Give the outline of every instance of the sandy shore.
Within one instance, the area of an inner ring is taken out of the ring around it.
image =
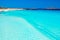
[[[0,11],[5,11],[16,10],[25,10],[23,9],[12,8],[9,8],[7,9],[0,9]]]

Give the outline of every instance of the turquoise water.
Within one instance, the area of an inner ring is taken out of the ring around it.
[[[56,11],[46,10],[17,10],[13,11],[1,12],[0,13],[0,36],[1,34],[0,39],[3,40],[60,40],[60,11]]]

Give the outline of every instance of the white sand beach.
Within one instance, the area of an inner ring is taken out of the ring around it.
[[[25,10],[23,8],[17,9],[19,8],[8,8],[6,9],[0,9],[0,11],[5,11],[16,10]]]

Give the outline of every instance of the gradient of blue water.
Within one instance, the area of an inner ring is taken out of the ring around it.
[[[17,17],[17,18],[22,18],[27,21],[29,24],[34,25],[32,27],[38,30],[37,31],[38,31],[41,33],[47,38],[47,40],[49,39],[49,40],[59,40],[60,39],[60,11],[52,11],[50,10],[48,11],[48,10],[15,10],[15,11],[1,12],[4,15],[7,16],[7,17],[10,16],[12,18],[14,17],[14,18]],[[33,40],[40,40],[40,39],[44,40],[43,37],[39,39],[35,37],[36,39]],[[20,22],[20,21],[17,21],[17,22]],[[1,22],[0,22],[0,25],[1,25]],[[14,24],[12,23],[13,26]],[[2,19],[2,17],[0,17]],[[39,37],[41,37],[40,35]],[[18,27],[20,27],[18,26]],[[34,34],[32,33],[32,34]],[[4,18],[4,17],[3,18]],[[16,19],[15,19],[16,20]],[[7,21],[8,21],[8,20]],[[18,28],[17,28],[18,29]],[[35,33],[36,33],[36,32]],[[35,34],[36,35],[36,34]],[[38,37],[38,36],[37,36]],[[32,40],[32,39],[31,40]]]

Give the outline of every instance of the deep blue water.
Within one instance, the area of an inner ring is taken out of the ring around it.
[[[8,40],[9,39],[9,40],[24,40],[25,38],[26,40],[60,40],[60,11],[53,11],[53,10],[15,10],[15,11],[0,12],[1,14],[0,14],[1,16],[0,17],[1,20],[0,20],[0,27],[2,28],[0,30],[2,34],[1,36],[2,36],[1,38],[2,38],[2,40],[4,40],[4,39]],[[6,35],[4,36],[4,35]],[[10,36],[10,35],[12,35]],[[5,36],[7,36],[5,37]],[[13,37],[11,38],[11,37]],[[22,32],[22,33],[21,32]],[[21,34],[20,33],[21,33]],[[25,33],[25,34],[24,34]],[[15,34],[16,34],[16,35]],[[23,36],[22,36],[23,35]],[[16,39],[15,39],[16,38]]]

